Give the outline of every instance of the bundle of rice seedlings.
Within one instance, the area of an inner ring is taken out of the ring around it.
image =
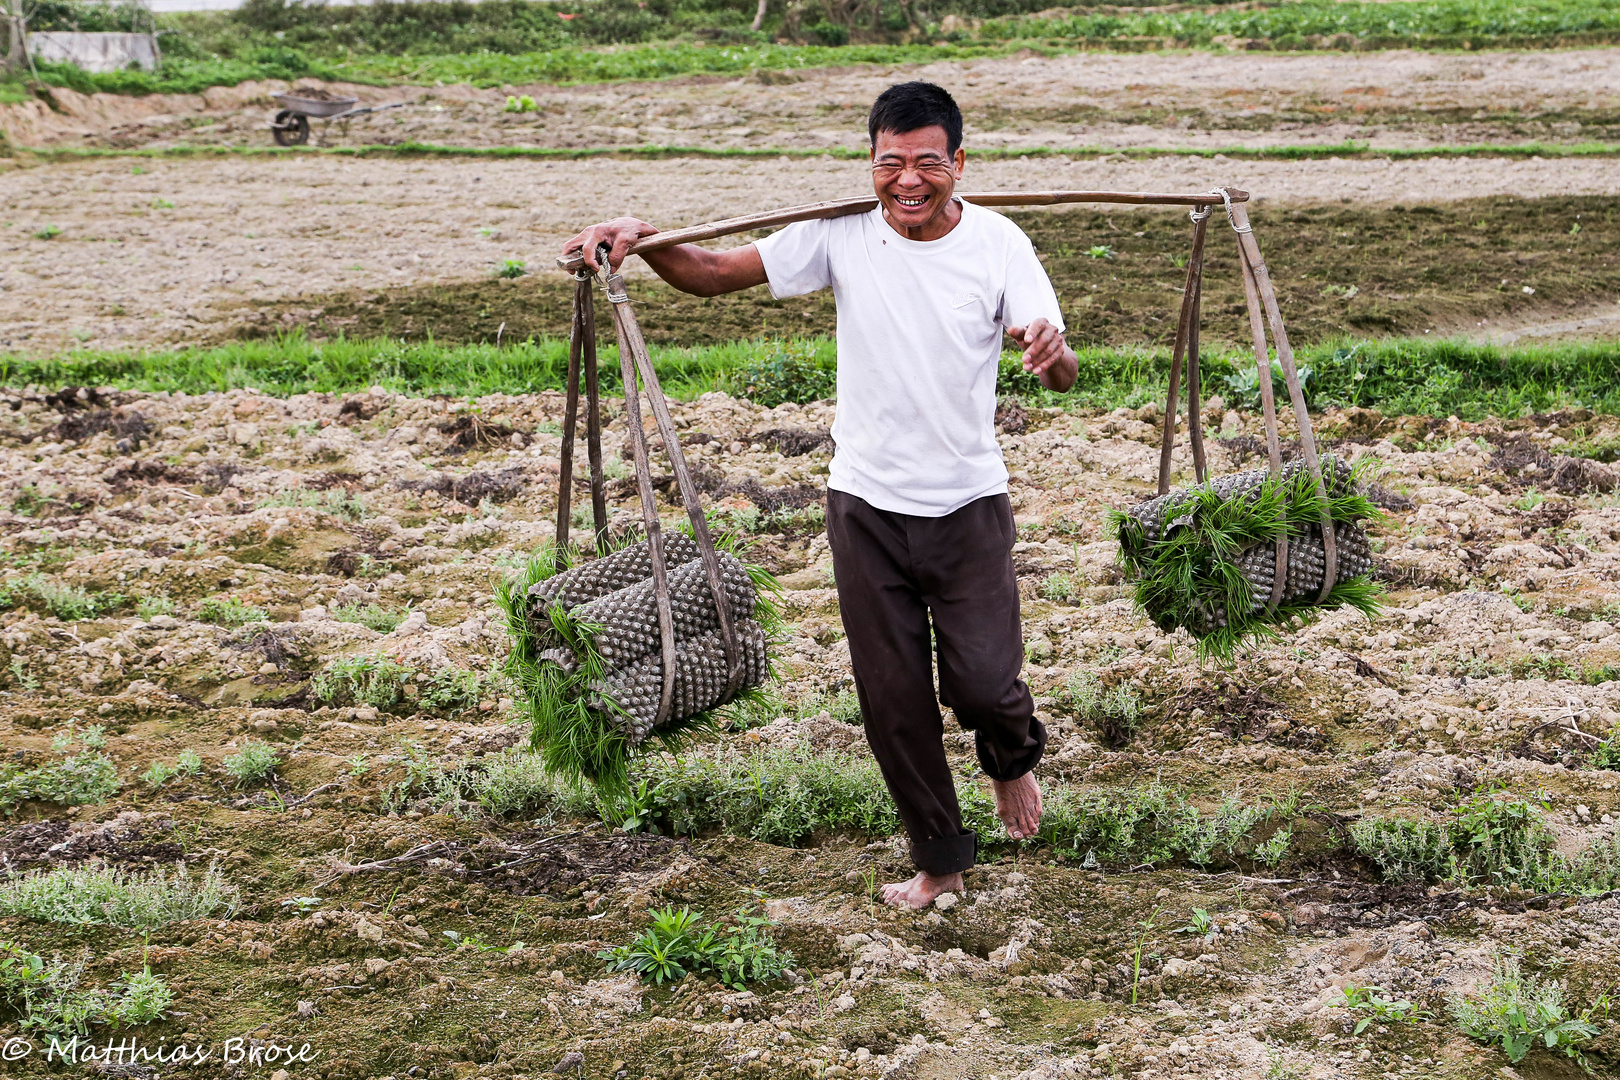
[[[1381,588],[1371,580],[1372,552],[1363,522],[1382,516],[1361,490],[1359,472],[1331,455],[1321,458],[1326,503],[1337,547],[1337,571],[1329,596],[1318,604],[1325,568],[1322,522],[1323,500],[1304,461],[1287,462],[1276,479],[1265,468],[1243,472],[1172,492],[1110,515],[1120,547],[1120,561],[1135,582],[1135,603],[1165,632],[1183,627],[1198,641],[1200,654],[1227,664],[1245,641],[1279,640],[1286,629],[1346,604],[1371,617],[1377,610]],[[1276,544],[1287,536],[1287,577],[1278,607],[1268,610],[1275,578]]]
[[[686,532],[665,533],[664,551],[676,642],[675,673],[671,713],[665,724],[654,726],[663,686],[664,664],[648,544],[645,539],[593,560],[570,548],[559,563],[550,549],[535,553],[522,572],[496,589],[513,642],[507,671],[522,689],[531,729],[530,744],[552,771],[611,791],[625,788],[630,758],[650,745],[672,751],[717,728],[712,711],[730,703],[758,698],[771,674],[768,648],[780,637],[779,586],[763,568],[743,562],[740,542],[728,532],[715,535],[722,579],[744,664],[740,686],[733,691],[715,604],[695,541]]]

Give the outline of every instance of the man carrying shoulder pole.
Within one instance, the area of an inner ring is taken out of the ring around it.
[[[1035,836],[1041,816],[1040,789],[1032,774],[1047,741],[1020,673],[1023,657],[1018,592],[1010,554],[1016,535],[994,423],[996,378],[1003,332],[1024,351],[1023,366],[1055,392],[1070,388],[1078,370],[1053,289],[1026,236],[1006,218],[953,197],[965,165],[961,113],[945,89],[914,81],[890,87],[875,102],[869,117],[876,210],[862,214],[797,222],[758,242],[721,252],[684,244],[642,254],[658,276],[683,291],[705,297],[767,284],[777,299],[833,287],[837,305],[838,399],[827,505],[827,532],[865,732],[909,836],[916,877],[884,886],[885,902],[922,909],[945,891],[962,891],[962,872],[975,864],[978,837],[963,829],[935,694],[934,667],[938,664],[938,698],[975,737],[979,762],[992,781],[998,816],[1014,840]],[[596,269],[596,249],[606,242],[615,269],[631,245],[659,230],[634,218],[620,218],[586,229],[564,245]]]

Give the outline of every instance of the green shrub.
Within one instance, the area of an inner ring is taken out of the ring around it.
[[[1565,1002],[1565,987],[1560,981],[1524,973],[1517,955],[1498,953],[1493,958],[1491,981],[1475,999],[1453,994],[1449,1002],[1450,1013],[1460,1029],[1471,1038],[1499,1045],[1512,1064],[1519,1064],[1537,1044],[1576,1061],[1589,1070],[1589,1064],[1582,1047],[1600,1033],[1594,1018],[1600,1010],[1606,1018],[1610,1005],[1606,994],[1585,1011],[1573,1012]]]
[[[199,754],[194,750],[187,748],[178,755],[176,763],[176,769],[178,774],[188,777],[195,776],[202,771],[203,763]]]
[[[524,276],[528,273],[527,265],[522,259],[510,258],[503,261],[501,265],[494,270],[494,277],[504,279],[513,279]]]
[[[712,975],[728,987],[740,990],[749,982],[766,982],[779,978],[794,960],[791,952],[779,951],[767,933],[773,921],[741,910],[729,918],[710,925],[687,908],[648,911],[652,923],[630,943],[598,952],[611,972],[630,971],[656,984],[683,979],[687,974]]]
[[[722,379],[722,388],[734,396],[746,398],[766,408],[772,408],[785,402],[806,403],[832,397],[836,389],[836,360],[822,344],[813,341],[791,340],[770,342],[725,373]]]
[[[1123,682],[1112,690],[1105,688],[1099,676],[1091,672],[1078,670],[1071,673],[1057,696],[1059,703],[1081,721],[1096,726],[1112,738],[1127,740],[1139,729],[1142,709],[1140,697],[1132,686]]]
[[[222,769],[235,779],[238,787],[262,780],[269,776],[279,762],[278,752],[269,744],[248,738],[243,743],[237,753],[225,756],[221,762]]]
[[[359,624],[382,633],[391,632],[403,622],[407,612],[396,609],[387,608],[374,603],[363,605],[357,602],[335,606],[329,610],[337,621]]]
[[[113,926],[128,929],[151,928],[185,920],[212,917],[230,918],[238,901],[237,892],[213,866],[200,877],[192,877],[184,867],[171,878],[160,871],[134,874],[117,868],[97,867],[93,868],[64,868],[20,876],[0,885],[0,914],[58,923]]]
[[[248,604],[239,598],[216,596],[207,598],[199,606],[197,617],[199,621],[234,628],[251,623],[264,622],[269,619],[265,610]]]
[[[319,699],[333,705],[366,704],[379,708],[390,708],[402,698],[404,685],[413,673],[411,668],[388,657],[370,655],[344,658],[331,662],[312,683],[313,692]]]
[[[10,816],[22,801],[52,802],[68,806],[94,804],[106,801],[120,786],[116,765],[103,754],[83,753],[69,756],[59,761],[24,770],[10,763],[0,763],[0,814]]]

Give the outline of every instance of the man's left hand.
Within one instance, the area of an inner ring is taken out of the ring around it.
[[[1064,341],[1061,331],[1044,318],[1038,318],[1026,326],[1006,327],[1006,333],[1024,351],[1023,368],[1040,378],[1043,385],[1058,391],[1066,390],[1072,384],[1077,373],[1077,360]]]

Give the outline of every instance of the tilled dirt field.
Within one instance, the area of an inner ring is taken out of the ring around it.
[[[45,765],[102,743],[124,786],[106,802],[73,810],[27,802],[0,832],[0,866],[31,870],[103,860],[133,868],[217,865],[241,895],[237,914],[129,932],[0,917],[0,936],[69,956],[88,945],[92,983],[147,962],[177,989],[173,1018],[139,1030],[144,1041],[310,1043],[317,1060],[289,1066],[289,1077],[657,1077],[1424,1077],[1507,1077],[1499,1052],[1463,1038],[1445,1017],[1446,995],[1479,989],[1498,946],[1566,979],[1575,1006],[1592,1003],[1620,961],[1620,900],[1386,885],[1335,838],[1368,816],[1443,816],[1471,792],[1542,799],[1561,849],[1573,853],[1613,838],[1620,773],[1579,767],[1620,719],[1620,467],[1564,454],[1620,442],[1617,422],[1580,413],[1477,424],[1333,411],[1319,429],[1341,454],[1376,458],[1388,521],[1374,533],[1389,608],[1375,621],[1338,613],[1223,672],[1197,665],[1185,636],[1161,634],[1133,612],[1101,515],[1145,495],[1157,464],[1155,411],[1009,410],[1000,436],[1012,477],[1029,679],[1053,738],[1040,775],[1050,791],[1129,791],[1162,784],[1208,808],[1296,796],[1299,809],[1274,870],[1244,860],[1222,872],[1112,865],[991,836],[965,895],[922,914],[873,908],[866,885],[908,872],[897,842],[828,835],[795,850],[724,835],[681,840],[611,833],[587,820],[494,818],[417,785],[429,763],[491,762],[523,739],[505,688],[474,676],[499,664],[507,643],[489,588],[550,534],[561,402],[557,394],[460,402],[371,393],[272,400],[250,390],[190,397],[68,390],[10,395],[0,442],[0,542],[13,609],[0,617],[0,740],[18,766]],[[859,730],[821,709],[849,679],[826,543],[813,516],[770,519],[782,493],[824,482],[831,403],[764,409],[714,393],[673,411],[721,511],[759,529],[757,554],[784,582],[792,636],[780,653],[782,717],[699,748],[698,754],[865,751]],[[604,972],[596,950],[626,940],[662,902],[718,913],[759,902],[798,958],[791,978],[738,993],[694,980],[654,989]],[[343,659],[388,656],[411,676],[394,706],[329,704],[313,680]],[[1127,728],[1092,722],[1063,687],[1086,671],[1141,698],[1143,716]],[[1331,1005],[1350,984],[1382,986],[1433,1014],[1351,1033],[1359,1014]],[[1254,464],[1259,422],[1217,403],[1216,472]],[[221,765],[254,739],[279,753],[271,785],[234,786]],[[154,789],[136,775],[191,749],[199,769]],[[392,630],[341,620],[366,607],[404,617]],[[1574,1075],[1539,1051],[1511,1075]],[[972,736],[947,723],[949,753],[970,771]],[[637,517],[622,479],[611,490],[615,528]],[[1205,935],[1176,933],[1196,906],[1212,913]],[[39,1055],[8,1063],[8,1076],[46,1076]],[[625,431],[615,407],[606,450],[617,463]],[[447,929],[499,948],[456,947]],[[173,1075],[259,1075],[250,1067]],[[93,612],[64,621],[73,596]]]
[[[407,101],[407,107],[357,118],[326,133],[327,145],[394,143],[409,140],[467,146],[596,147],[652,144],[715,147],[861,147],[869,102],[883,87],[902,78],[928,78],[952,89],[964,109],[970,141],[979,147],[1096,146],[1224,147],[1368,140],[1383,148],[1483,142],[1612,140],[1620,135],[1620,49],[1440,54],[1394,51],[1360,54],[1162,53],[1016,57],[900,68],[870,65],[799,72],[763,72],[747,78],[693,77],[654,82],[569,86],[385,88],[336,85],[368,104]],[[269,145],[270,95],[288,86],[269,82],[211,90],[204,94],[127,98],[54,91],[52,102],[0,107],[0,128],[20,147]],[[536,110],[512,115],[503,111],[508,94],[532,96]]]
[[[861,162],[818,160],[490,161],[298,158],[294,159],[102,160],[14,169],[0,176],[0,348],[39,351],[85,344],[99,348],[193,342],[214,337],[245,303],[489,278],[504,260],[523,259],[534,269],[547,268],[563,240],[585,224],[626,211],[667,227],[870,191],[869,172]],[[1263,241],[1278,209],[1299,204],[1427,204],[1487,196],[1615,195],[1620,192],[1620,171],[1608,160],[1468,160],[1256,162],[1172,157],[1148,161],[1043,159],[971,162],[963,189],[1207,190],[1218,183],[1247,188],[1257,195],[1254,216]]]

